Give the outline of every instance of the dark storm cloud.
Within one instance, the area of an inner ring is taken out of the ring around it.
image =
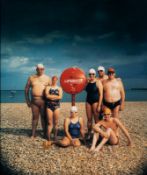
[[[106,69],[110,66],[114,66],[116,68],[117,74],[123,78],[128,78],[127,83],[131,83],[130,78],[142,78],[142,85],[146,86],[144,79],[147,77],[147,21],[147,0],[65,0],[1,0],[2,10],[1,34],[2,38],[1,43],[1,50],[2,74],[3,82],[7,81],[3,75],[7,75],[8,84],[18,74],[24,78],[20,80],[25,82],[26,75],[33,73],[35,64],[42,62],[47,68],[47,72],[49,75],[56,74],[60,75],[65,68],[76,65],[88,72],[88,69],[92,67],[96,69],[98,65],[103,65]],[[19,82],[19,77],[17,81]]]
[[[97,36],[108,33],[113,32],[112,42],[117,41],[117,42],[127,40],[137,43],[144,42],[146,39],[147,25],[146,21],[147,13],[146,11],[147,7],[147,1],[145,0],[137,1],[139,0],[87,0],[83,1],[77,0],[42,0],[44,1],[36,0],[2,0],[2,9],[3,7],[2,16],[2,28],[5,33],[6,37],[10,39],[16,39],[16,37],[23,37],[24,35],[35,34],[40,36],[53,31],[59,30],[67,34],[71,34],[76,33],[82,36]]]

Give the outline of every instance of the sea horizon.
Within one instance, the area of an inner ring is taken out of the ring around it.
[[[25,103],[25,99],[24,90],[18,90],[12,89],[14,90],[10,89],[12,90],[0,90],[1,92],[1,98],[0,102],[3,103]],[[125,89],[126,93],[126,101],[147,101],[147,88],[128,88],[130,89]],[[80,93],[76,94],[76,102],[85,102],[86,97],[86,93],[87,92],[83,91]],[[69,94],[64,92],[63,94],[63,98],[62,98],[61,102],[71,102],[71,94]]]

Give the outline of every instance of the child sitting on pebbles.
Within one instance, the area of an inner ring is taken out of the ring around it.
[[[120,120],[116,118],[112,118],[111,116],[112,114],[110,109],[105,107],[103,111],[103,120],[100,121],[96,124],[95,124],[93,128],[94,132],[93,138],[92,145],[89,151],[96,152],[100,151],[103,146],[106,142],[110,142],[108,143],[112,145],[117,145],[119,143],[119,139],[118,128],[120,128],[123,132],[127,138],[128,140],[128,146],[131,146],[132,144],[132,142],[129,134],[127,130],[124,126],[120,121]],[[99,145],[96,148],[96,144],[99,138],[100,135],[102,138],[102,139]],[[102,128],[103,126],[104,130]]]

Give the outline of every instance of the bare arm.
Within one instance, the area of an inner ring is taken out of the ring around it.
[[[61,100],[63,95],[63,91],[61,87],[59,87],[59,96],[56,96],[55,94],[55,99]]]
[[[51,83],[51,80],[48,76],[48,84],[50,87]]]
[[[47,99],[54,100],[58,100],[62,99],[63,92],[61,87],[60,89],[59,87],[59,96],[55,95],[49,94],[50,87],[48,86],[45,91],[45,95]]]
[[[101,81],[98,80],[97,83],[96,83],[98,88],[99,94],[98,108],[98,112],[100,112],[102,103],[103,95],[103,86],[101,82]]]
[[[68,129],[69,127],[69,118],[66,118],[64,121],[64,130],[66,134],[66,135],[69,139],[72,143],[72,138],[70,134]]]
[[[29,91],[31,86],[31,82],[30,78],[29,78],[26,84],[25,89],[25,96],[26,102],[29,108],[31,106],[31,102],[29,96]]]
[[[104,121],[102,121],[98,122],[98,123],[94,125],[93,129],[94,131],[99,133],[102,137],[104,137],[108,138],[108,134],[99,127],[102,126],[102,122]]]
[[[127,138],[128,140],[128,145],[131,145],[132,143],[130,136],[127,130],[124,125],[119,121],[121,120],[114,118],[116,119],[113,119],[122,131]]]
[[[125,96],[125,92],[123,84],[121,80],[119,80],[120,82],[120,89],[121,99],[121,103],[120,110],[123,110],[124,108]]]
[[[50,86],[46,86],[45,91],[45,96],[48,100],[49,98],[49,94]]]

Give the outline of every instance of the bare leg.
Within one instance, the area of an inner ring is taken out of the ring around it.
[[[99,114],[97,110],[98,103],[94,103],[93,105],[92,103],[92,109],[94,116],[95,123],[97,123],[99,120],[98,116]]]
[[[108,140],[109,139],[104,137],[98,146],[96,147],[95,152],[99,152],[100,150],[103,146]]]
[[[97,133],[95,132],[93,136],[93,139],[92,144],[90,150],[91,151],[93,151],[95,148],[97,142],[99,138],[99,133]]]
[[[59,143],[58,144],[62,146],[70,146],[71,144],[71,143],[68,137],[64,137],[63,140],[59,141]]]
[[[86,107],[87,121],[88,135],[90,135],[92,127],[92,109],[90,104],[88,103],[86,103]]]
[[[40,111],[41,119],[41,123],[44,135],[45,137],[46,133],[46,127],[47,123],[45,122],[46,120],[46,114],[44,102],[42,105],[41,103]]]
[[[54,113],[54,140],[56,141],[57,140],[58,126],[58,120],[60,109],[59,108],[55,110]]]
[[[47,128],[47,139],[50,140],[52,128],[53,128],[53,114],[52,109],[51,111],[48,107],[46,110],[47,114],[48,125]]]
[[[32,134],[31,138],[35,139],[33,138],[36,137],[36,129],[38,124],[39,116],[39,107],[34,104],[31,105],[32,113]]]
[[[79,139],[77,138],[78,139],[74,139],[74,143],[73,146],[77,147],[81,145],[81,143]]]
[[[112,116],[115,118],[119,118],[119,113],[120,105],[119,105],[115,107],[112,112]]]
[[[114,131],[110,128],[109,128],[106,130],[107,138],[105,137],[104,136],[100,144],[96,147],[95,151],[97,152],[101,151],[100,150],[107,141],[110,140],[110,143],[113,145],[117,143],[118,143],[118,139]]]

